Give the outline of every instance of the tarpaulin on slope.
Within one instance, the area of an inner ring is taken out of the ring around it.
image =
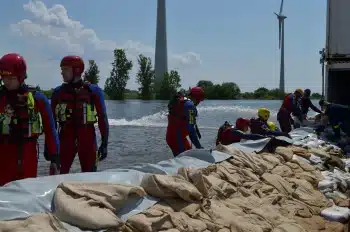
[[[160,162],[156,164],[147,164],[131,166],[125,169],[112,169],[101,172],[93,173],[81,173],[42,177],[27,179],[12,182],[0,188],[0,220],[9,220],[17,218],[24,218],[40,212],[51,212],[52,202],[53,196],[58,185],[63,182],[100,182],[120,184],[139,185],[145,173],[162,174],[175,174],[179,168],[183,167],[202,168],[206,167],[214,163],[220,162],[229,158],[229,155],[221,152],[201,149],[202,150],[191,150],[183,153],[177,157],[172,159]],[[157,199],[145,195],[142,201],[134,204],[128,205],[121,210],[118,215],[122,220],[126,220],[130,216],[140,212],[156,203]],[[235,144],[233,146],[245,152],[260,151],[272,140],[268,138],[256,141],[247,141]]]
[[[31,178],[12,182],[0,188],[0,220],[7,220],[27,217],[40,212],[50,212],[52,200],[56,189],[59,184],[63,182],[99,182],[134,185],[140,185],[142,179],[145,173],[164,174],[173,174],[177,172],[178,168],[183,167],[190,167],[197,168],[206,167],[213,163],[220,162],[229,158],[229,155],[221,152],[200,149],[202,150],[193,150],[185,152],[179,157],[153,164],[145,164],[137,166],[133,166],[126,169],[114,169],[93,173],[81,173]],[[129,205],[121,210],[119,217],[124,221],[130,215],[138,213],[151,206],[158,200],[147,196],[141,201],[134,205]]]

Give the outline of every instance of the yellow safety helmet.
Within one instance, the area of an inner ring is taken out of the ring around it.
[[[258,116],[262,119],[266,121],[269,119],[270,115],[270,111],[266,108],[260,108],[258,111]]]
[[[295,90],[295,93],[300,93],[298,94],[303,95],[304,91],[300,88],[299,88]]]
[[[270,121],[270,122],[267,123],[268,126],[271,131],[276,131],[277,129],[277,127],[275,123]]]

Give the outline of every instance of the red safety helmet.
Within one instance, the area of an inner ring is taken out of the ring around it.
[[[248,128],[250,124],[250,120],[246,118],[238,118],[236,121],[236,128],[240,130],[244,130],[247,126]]]
[[[25,61],[23,57],[20,55],[16,53],[8,53],[10,54],[6,54],[0,58],[0,74],[2,77],[5,76],[12,76],[17,77],[18,81],[22,83],[26,77],[27,66]]]
[[[60,67],[66,66],[67,67],[71,67],[73,71],[73,76],[80,76],[84,71],[85,65],[84,67],[84,62],[82,58],[78,56],[66,56],[61,60]]]
[[[204,100],[204,92],[202,88],[200,87],[194,87],[192,88],[191,88],[188,95],[195,100],[197,104]]]

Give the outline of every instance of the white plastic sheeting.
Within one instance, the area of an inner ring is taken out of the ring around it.
[[[175,174],[179,168],[183,167],[196,168],[203,168],[215,163],[228,159],[230,156],[221,152],[204,149],[195,149],[181,153],[178,157],[160,162],[156,164],[147,164],[131,166],[126,169],[112,169],[101,172],[91,173],[82,173],[52,176],[27,179],[12,182],[3,187],[0,187],[0,220],[9,220],[19,218],[24,218],[40,212],[48,212],[52,211],[52,200],[56,189],[59,184],[66,181],[99,182],[103,182],[121,184],[139,185],[143,177],[146,173],[163,174]],[[140,201],[126,206],[116,215],[125,221],[130,216],[141,212],[150,207],[159,200],[148,195]],[[299,128],[291,133],[293,140],[283,137],[278,137],[277,139],[298,144],[304,144],[306,140],[315,140],[312,128]],[[246,152],[261,151],[271,141],[270,137],[262,140],[252,141],[248,140],[241,143],[231,145]],[[80,231],[78,228],[66,225],[70,231]],[[320,161],[315,158],[313,162],[317,163]]]
[[[61,182],[68,181],[99,182],[139,185],[145,173],[170,174],[176,173],[178,168],[183,167],[192,167],[197,168],[206,167],[213,163],[219,162],[229,158],[229,155],[221,152],[201,149],[202,150],[192,150],[182,153],[179,157],[154,164],[146,164],[138,166],[134,166],[127,169],[117,169],[107,170],[103,172],[89,173],[81,173],[31,178],[12,182],[0,188],[0,220],[7,220],[27,217],[40,212],[49,212],[52,210],[51,205],[54,193],[56,188]],[[119,217],[125,221],[129,215],[136,214],[151,206],[157,202],[157,199],[147,196],[140,202],[136,202],[135,205],[129,205],[121,210]]]
[[[55,191],[59,184],[66,181],[99,182],[103,182],[121,184],[139,185],[143,177],[146,173],[161,174],[175,174],[179,168],[183,167],[196,168],[203,168],[215,163],[228,159],[230,156],[221,152],[204,149],[192,149],[181,154],[177,157],[154,164],[135,165],[124,169],[110,169],[102,172],[88,173],[81,173],[31,178],[12,182],[0,188],[0,220],[9,220],[19,218],[24,218],[40,212],[50,212],[54,210],[52,202]],[[143,200],[132,205],[128,205],[120,211],[118,215],[122,220],[125,220],[130,216],[138,213],[150,207],[158,201],[156,198],[145,196]],[[246,141],[240,144],[239,143],[232,145],[246,152],[260,151],[270,142],[271,138],[268,138],[256,141]]]

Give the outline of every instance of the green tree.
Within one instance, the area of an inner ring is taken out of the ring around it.
[[[318,93],[312,93],[311,95],[311,99],[321,99],[322,97],[322,95]]]
[[[138,58],[139,70],[137,74],[137,77],[136,82],[141,85],[140,86],[139,91],[140,98],[144,100],[148,100],[152,99],[153,88],[153,84],[155,79],[154,71],[152,65],[151,58],[147,57],[143,56],[145,55],[140,54]]]
[[[162,100],[169,100],[173,95],[177,93],[178,90],[181,86],[180,81],[181,83],[181,78],[178,72],[174,70],[171,70],[170,73],[165,73],[164,77],[161,83],[158,91],[156,94],[156,98]]]
[[[268,89],[264,87],[261,87],[259,88],[254,91],[254,95],[255,99],[262,99],[266,98],[269,94],[269,90]]]
[[[90,82],[92,84],[98,84],[100,79],[99,73],[100,73],[99,69],[95,61],[93,60],[89,60],[89,65],[88,69],[84,72],[83,79],[84,77],[84,81]]]
[[[36,91],[41,91],[41,89],[39,85],[38,84],[35,88]]]
[[[43,90],[42,92],[46,97],[50,99],[54,90],[53,88],[49,90]]]
[[[203,88],[201,89],[206,89],[214,86],[214,85],[212,81],[204,80],[200,80],[197,84],[196,86],[199,87]]]
[[[269,94],[268,94],[270,99],[273,100],[271,99],[276,100],[283,99],[285,95],[286,94],[282,92],[277,88],[269,90]]]
[[[112,70],[109,78],[107,78],[105,85],[105,91],[111,100],[124,100],[125,96],[125,90],[127,82],[129,79],[129,73],[133,66],[132,61],[129,61],[126,56],[124,49],[115,49],[114,52],[114,60],[112,63]]]
[[[241,98],[246,99],[254,99],[255,97],[254,98],[254,93],[252,92],[245,92],[241,94]]]
[[[224,100],[225,99],[237,99],[239,98],[241,93],[240,89],[236,83],[232,82],[227,82],[222,84],[221,85],[221,94]]]
[[[197,86],[202,88],[204,90],[206,98],[209,99],[237,99],[239,98],[241,93],[240,89],[236,83],[232,82],[228,82],[220,84],[213,84],[213,82],[206,80],[200,80],[197,84]]]

